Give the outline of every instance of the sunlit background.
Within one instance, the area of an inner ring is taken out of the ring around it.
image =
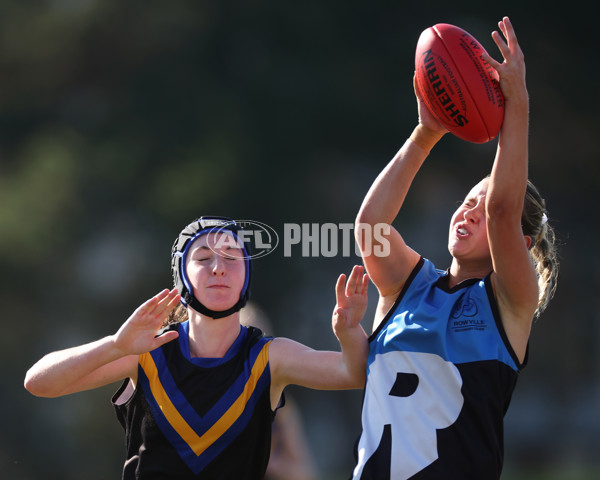
[[[439,22],[453,23],[472,33],[498,59],[490,34],[503,15],[510,14],[526,56],[531,107],[530,176],[547,199],[550,221],[560,234],[562,267],[557,295],[544,316],[533,326],[529,365],[522,374],[506,420],[506,457],[504,479],[567,480],[600,478],[600,356],[598,217],[599,167],[598,77],[593,16],[572,1],[553,11],[523,1],[487,2],[424,2],[332,0],[276,1],[0,0],[0,246],[1,364],[0,478],[11,480],[94,480],[119,478],[125,453],[124,435],[109,402],[116,385],[59,399],[36,399],[22,387],[25,370],[45,353],[111,335],[142,301],[170,285],[169,248],[181,228],[196,216],[210,214],[264,222],[282,235],[285,223],[351,223],[372,180],[409,135],[417,119],[412,83],[415,44],[422,29]],[[303,257],[298,248],[287,258],[281,248],[255,262],[253,299],[266,312],[277,335],[289,337],[316,348],[338,348],[330,327],[336,277],[361,260],[353,255]],[[496,144],[475,145],[447,136],[431,155],[415,183],[400,219],[407,242],[441,267],[447,266],[446,229],[455,204],[490,168]],[[361,392],[316,392],[293,387],[288,392],[298,403],[321,479],[346,479],[353,466],[353,445],[360,431]],[[377,292],[372,288],[370,309],[363,325],[369,330]]]

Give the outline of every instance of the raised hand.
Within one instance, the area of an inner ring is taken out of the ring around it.
[[[114,344],[126,355],[138,355],[151,351],[176,338],[179,334],[173,330],[158,337],[156,336],[164,322],[177,305],[181,297],[176,289],[170,290],[166,289],[145,302],[139,307],[135,311],[120,328],[114,337]]]
[[[336,335],[347,329],[355,327],[359,325],[368,305],[368,289],[369,277],[364,271],[364,266],[355,266],[347,280],[345,274],[341,274],[338,279],[335,287],[336,293],[336,306],[334,309],[332,320],[332,326]]]
[[[504,17],[498,24],[504,38],[496,31],[492,32],[492,37],[499,49],[504,59],[502,63],[495,60],[488,53],[483,53],[484,60],[497,70],[500,78],[500,86],[506,100],[518,99],[524,95],[527,96],[525,78],[526,72],[524,56],[519,44],[513,27],[508,17]]]
[[[418,87],[415,74],[413,77],[413,85],[417,102],[418,108],[419,124],[438,134],[442,135],[449,132],[448,131],[433,114],[427,106]]]

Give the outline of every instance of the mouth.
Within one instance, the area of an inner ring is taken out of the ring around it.
[[[458,225],[456,229],[456,233],[459,238],[463,238],[469,236],[469,231],[463,226],[465,225]]]
[[[225,288],[229,288],[229,286],[228,285],[220,284],[213,284],[215,285],[210,285],[206,288],[214,288],[218,289]]]

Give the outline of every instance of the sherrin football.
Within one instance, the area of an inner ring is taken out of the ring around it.
[[[496,137],[500,131],[504,114],[504,100],[499,84],[499,77],[497,71],[482,59],[481,53],[485,51],[481,44],[471,35],[459,27],[443,23],[439,23],[423,31],[418,39],[415,57],[415,70],[417,86],[428,108],[451,133],[464,140],[475,143],[485,143]]]

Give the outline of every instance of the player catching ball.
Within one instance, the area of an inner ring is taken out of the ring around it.
[[[448,248],[452,256],[450,267],[443,272],[405,243],[400,233],[391,227],[388,240],[392,248],[389,257],[362,253],[366,268],[380,295],[369,345],[366,387],[354,479],[499,479],[503,462],[503,421],[520,371],[527,363],[528,344],[533,318],[544,309],[555,291],[557,267],[553,232],[549,224],[544,201],[528,179],[528,133],[529,107],[524,58],[511,22],[505,16],[492,36],[503,58],[502,64],[484,53],[484,59],[497,70],[505,103],[505,113],[491,173],[471,189],[450,220]],[[408,140],[376,179],[365,198],[356,220],[357,224],[391,224],[396,219],[413,180],[433,147],[447,132],[426,107],[417,90],[419,122]],[[356,237],[361,249],[376,239]]]

